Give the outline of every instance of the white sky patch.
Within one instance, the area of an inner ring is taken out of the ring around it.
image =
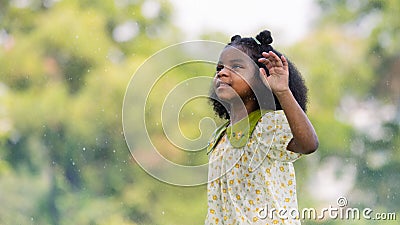
[[[149,1],[145,1],[142,6],[141,11],[144,16],[149,19],[153,19],[154,18],[158,15],[161,8],[160,4],[158,2],[151,0],[147,0]]]
[[[204,0],[200,1],[192,0],[185,1],[179,0],[170,0],[174,7],[173,16],[174,23],[186,33],[186,39],[195,39],[202,33],[206,31],[218,31],[230,35],[239,34],[243,36],[254,36],[264,29],[269,29],[276,43],[280,45],[285,45],[294,43],[304,37],[311,29],[312,21],[318,16],[319,12],[313,0],[295,0],[297,1],[287,0],[274,1],[256,0],[238,1],[226,0]]]
[[[351,189],[352,189],[355,182],[356,174],[356,167],[354,164],[344,161],[338,157],[332,156],[333,157],[326,158],[313,176],[309,183],[309,190],[311,190],[314,197],[318,199],[330,202],[335,202],[336,199],[341,196],[346,196]]]
[[[130,40],[136,36],[139,32],[139,27],[137,22],[130,20],[116,27],[113,31],[112,35],[114,40],[118,42],[125,42]]]
[[[387,135],[383,125],[387,122],[394,120],[396,117],[396,109],[395,105],[383,104],[377,100],[373,99],[362,101],[353,97],[347,96],[342,98],[340,107],[336,110],[336,116],[339,121],[342,121],[350,124],[360,132],[366,134],[372,140],[376,140],[383,139]]]

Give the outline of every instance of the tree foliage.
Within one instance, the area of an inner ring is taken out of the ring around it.
[[[311,116],[319,134],[321,145],[318,153],[308,161],[300,162],[299,167],[303,169],[311,167],[302,163],[316,163],[312,159],[317,159],[318,165],[311,168],[323,171],[309,171],[310,180],[318,180],[310,183],[315,185],[304,202],[317,199],[330,199],[331,203],[338,193],[348,197],[350,206],[362,208],[368,207],[383,212],[398,212],[400,201],[398,194],[400,163],[398,155],[400,131],[399,127],[400,119],[400,66],[399,43],[395,40],[399,35],[399,24],[397,18],[400,11],[400,3],[396,1],[378,1],[338,0],[334,1],[317,1],[323,14],[316,24],[316,29],[305,39],[291,49],[301,67],[304,67],[306,79],[309,83],[311,94]],[[336,182],[330,184],[336,185],[336,195],[329,197],[329,188],[323,187],[318,190],[318,183],[330,177],[329,171],[324,170],[330,162],[334,165],[330,172]],[[330,221],[330,224],[340,224],[344,221]],[[364,224],[375,221],[360,221],[360,224]],[[384,221],[391,225],[395,221]],[[317,179],[320,172],[321,178]],[[305,187],[310,187],[306,182]],[[313,224],[318,222],[309,221]]]
[[[2,1],[0,12],[0,81],[1,96],[0,135],[0,224],[161,224],[166,220],[174,224],[187,223],[193,218],[203,219],[204,205],[200,200],[205,196],[204,187],[180,190],[177,195],[177,188],[154,180],[135,164],[124,141],[121,122],[121,108],[125,89],[134,70],[150,55],[175,39],[171,36],[180,34],[170,23],[170,5],[160,1]],[[181,212],[187,206],[193,207],[191,211]],[[125,26],[130,28],[128,33],[121,32]],[[146,4],[153,4],[150,10]]]

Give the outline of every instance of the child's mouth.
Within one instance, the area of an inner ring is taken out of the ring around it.
[[[227,83],[223,82],[219,81],[221,82],[217,82],[217,88],[224,88],[232,86],[231,85]]]

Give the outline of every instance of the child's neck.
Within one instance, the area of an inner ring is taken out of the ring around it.
[[[231,125],[236,123],[238,122],[249,115],[252,112],[258,109],[258,105],[257,105],[256,101],[252,100],[248,100],[250,101],[236,103],[232,103],[230,107],[230,123]]]

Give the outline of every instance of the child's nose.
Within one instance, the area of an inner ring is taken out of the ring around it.
[[[221,70],[217,71],[216,75],[217,75],[218,78],[220,78],[224,76],[226,77],[229,76],[229,71],[230,73],[229,67],[228,69],[225,65]]]

